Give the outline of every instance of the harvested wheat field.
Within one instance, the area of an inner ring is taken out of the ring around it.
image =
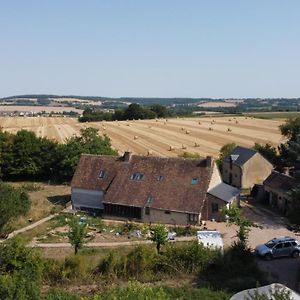
[[[130,150],[136,154],[168,156],[176,156],[185,151],[194,153],[198,153],[203,156],[210,155],[217,156],[221,147],[226,143],[233,142],[240,145],[252,147],[254,142],[263,143],[269,143],[276,145],[284,141],[281,135],[278,126],[284,121],[258,119],[247,117],[206,117],[192,118],[127,121],[79,123],[75,118],[51,117],[0,117],[0,125],[3,129],[14,133],[23,128],[34,131],[37,135],[45,137],[62,142],[67,138],[75,134],[79,133],[80,128],[93,127],[99,129],[100,134],[106,134],[111,138],[113,147],[121,153],[126,150]]]

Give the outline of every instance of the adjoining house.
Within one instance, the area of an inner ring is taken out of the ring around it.
[[[72,205],[74,209],[102,214],[106,216],[113,216],[124,219],[132,219],[144,222],[157,222],[173,224],[199,224],[201,220],[216,219],[221,218],[219,210],[222,206],[238,203],[239,191],[222,182],[217,166],[211,156],[204,159],[190,159],[176,158],[154,157],[133,155],[126,151],[123,157],[109,156],[82,155],[77,167],[71,184],[72,190]]]
[[[259,153],[256,150],[239,146],[237,146],[232,150],[230,154],[223,159],[222,166],[222,178],[224,182],[230,185],[234,186],[238,188],[251,188],[255,184],[261,183],[272,173],[273,167],[271,163],[267,160]]]
[[[280,173],[274,170],[263,183],[264,190],[266,194],[267,203],[271,206],[278,209],[284,214],[287,212],[289,203],[289,193],[294,189],[300,186],[300,179],[292,177],[286,174]]]

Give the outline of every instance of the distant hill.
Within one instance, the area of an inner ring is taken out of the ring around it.
[[[0,105],[13,105],[65,107],[75,107],[80,109],[84,109],[87,107],[97,107],[100,109],[114,109],[127,107],[130,103],[137,103],[144,106],[148,106],[156,104],[160,104],[169,107],[188,107],[194,110],[205,111],[217,111],[235,113],[250,111],[298,111],[300,108],[300,98],[246,98],[242,99],[224,98],[217,99],[209,98],[175,98],[131,97],[123,97],[117,98],[97,96],[56,95],[48,94],[30,94],[26,95],[20,95],[0,98]]]

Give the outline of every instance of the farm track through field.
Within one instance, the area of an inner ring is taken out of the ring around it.
[[[150,120],[128,121],[101,122],[79,123],[75,118],[55,117],[0,117],[0,126],[5,130],[15,133],[19,130],[24,129],[32,130],[39,136],[43,136],[62,142],[73,135],[78,135],[81,128],[93,127],[98,129],[101,135],[106,134],[111,138],[113,147],[120,152],[130,150],[138,154],[142,154],[146,155],[149,151],[154,155],[171,156],[175,156],[185,151],[194,153],[198,153],[202,156],[211,155],[217,156],[221,147],[225,144],[230,142],[234,142],[241,145],[251,147],[257,142],[262,144],[269,143],[276,145],[284,141],[280,133],[278,126],[284,122],[273,120],[256,119],[241,117],[206,117]]]

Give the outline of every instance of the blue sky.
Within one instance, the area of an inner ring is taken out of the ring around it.
[[[18,0],[0,0],[0,96],[43,93],[76,95],[164,97],[300,97],[300,0],[293,0],[205,0],[135,0]]]

